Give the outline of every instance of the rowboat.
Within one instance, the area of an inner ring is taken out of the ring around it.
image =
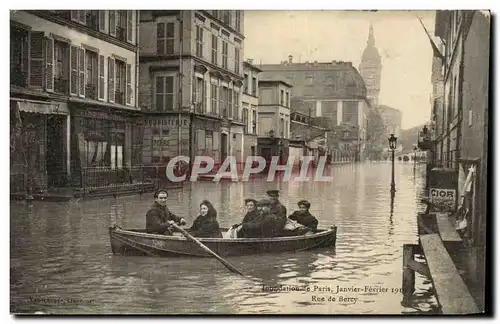
[[[223,256],[235,256],[268,253],[272,253],[300,251],[323,248],[335,248],[337,228],[338,227],[334,226],[328,229],[319,229],[314,233],[307,234],[299,236],[290,236],[266,238],[198,238],[198,240],[218,255]],[[196,244],[187,239],[179,233],[176,233],[172,236],[146,233],[144,229],[123,229],[115,225],[109,228],[110,241],[113,254],[120,255],[139,255],[154,256],[177,257],[187,256],[196,257],[209,257],[212,256],[202,249]],[[223,232],[229,229],[221,229]]]

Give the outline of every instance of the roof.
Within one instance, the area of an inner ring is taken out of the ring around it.
[[[243,62],[244,67],[247,67],[256,71],[261,72],[263,72],[261,71],[263,70],[258,67],[246,61]]]
[[[283,80],[259,80],[259,85],[264,84],[278,84],[280,83],[285,85],[291,88],[294,86],[288,83]]]

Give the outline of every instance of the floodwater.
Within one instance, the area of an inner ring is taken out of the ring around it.
[[[402,246],[417,242],[416,214],[423,208],[418,202],[423,191],[425,165],[418,165],[414,176],[412,163],[396,163],[396,191],[391,209],[390,184],[390,162],[335,165],[324,171],[334,179],[330,182],[268,182],[263,179],[255,179],[250,182],[196,182],[169,193],[169,208],[175,213],[185,217],[190,225],[197,215],[199,203],[204,199],[210,200],[218,210],[220,226],[227,227],[240,221],[243,215],[243,201],[245,197],[262,198],[268,189],[280,189],[283,203],[291,214],[300,199],[308,199],[312,204],[311,211],[319,220],[321,227],[339,226],[336,249],[280,254],[234,257],[226,259],[248,276],[241,277],[230,272],[215,259],[134,257],[114,256],[111,251],[108,233],[110,213],[123,228],[143,228],[145,223],[145,213],[153,200],[151,194],[63,203],[35,202],[29,205],[24,202],[11,202],[11,254],[10,266],[11,312],[17,313],[96,314],[137,313],[178,314],[208,313],[227,314],[389,314],[436,312],[437,302],[431,291],[431,283],[417,273],[415,294],[410,306],[402,307]],[[268,287],[283,287],[279,292]]]

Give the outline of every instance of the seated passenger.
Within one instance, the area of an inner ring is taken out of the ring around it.
[[[250,222],[254,219],[258,218],[260,216],[260,212],[257,208],[257,202],[255,199],[247,198],[249,199],[245,199],[245,206],[247,210],[247,211],[242,221],[242,223]],[[236,224],[232,226],[232,228],[236,228],[240,226],[242,224]]]
[[[311,204],[306,200],[302,200],[298,202],[299,211],[294,211],[289,217],[289,219],[293,220],[302,225],[305,226],[314,232],[316,231],[318,223],[317,219],[313,216],[311,214],[309,211]]]
[[[260,200],[257,204],[257,208],[260,209],[254,218],[243,223],[237,228],[238,234],[238,238],[272,237],[275,236],[276,230],[276,224],[278,219],[275,215],[271,213],[270,208],[271,203],[267,200]]]
[[[191,227],[187,231],[192,235],[196,237],[209,238],[222,238],[222,234],[220,230],[219,224],[217,220],[217,212],[213,206],[208,200],[204,200],[200,205],[200,215],[196,218]]]

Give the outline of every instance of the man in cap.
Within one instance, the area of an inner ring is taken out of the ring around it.
[[[286,222],[287,216],[287,210],[285,206],[279,201],[279,191],[277,190],[268,190],[267,193],[268,196],[271,204],[271,213],[275,214],[277,219],[276,222],[275,226],[277,230],[282,230]]]
[[[149,233],[166,234],[170,235],[172,234],[169,228],[174,222],[180,225],[185,225],[186,221],[181,217],[177,216],[170,212],[170,211],[166,205],[167,203],[168,192],[164,189],[158,189],[154,194],[155,201],[149,210],[146,215],[146,231]]]
[[[265,199],[257,202],[257,206],[259,210],[258,216],[248,221],[242,223],[237,229],[238,233],[238,238],[243,237],[247,238],[258,237],[273,237],[275,233],[274,226],[276,219],[275,215],[271,211],[270,206],[271,202]]]
[[[305,226],[314,232],[316,230],[318,223],[317,219],[312,215],[309,211],[311,204],[306,200],[302,200],[298,202],[299,211],[294,211],[289,217],[289,219],[293,220],[300,224]]]

